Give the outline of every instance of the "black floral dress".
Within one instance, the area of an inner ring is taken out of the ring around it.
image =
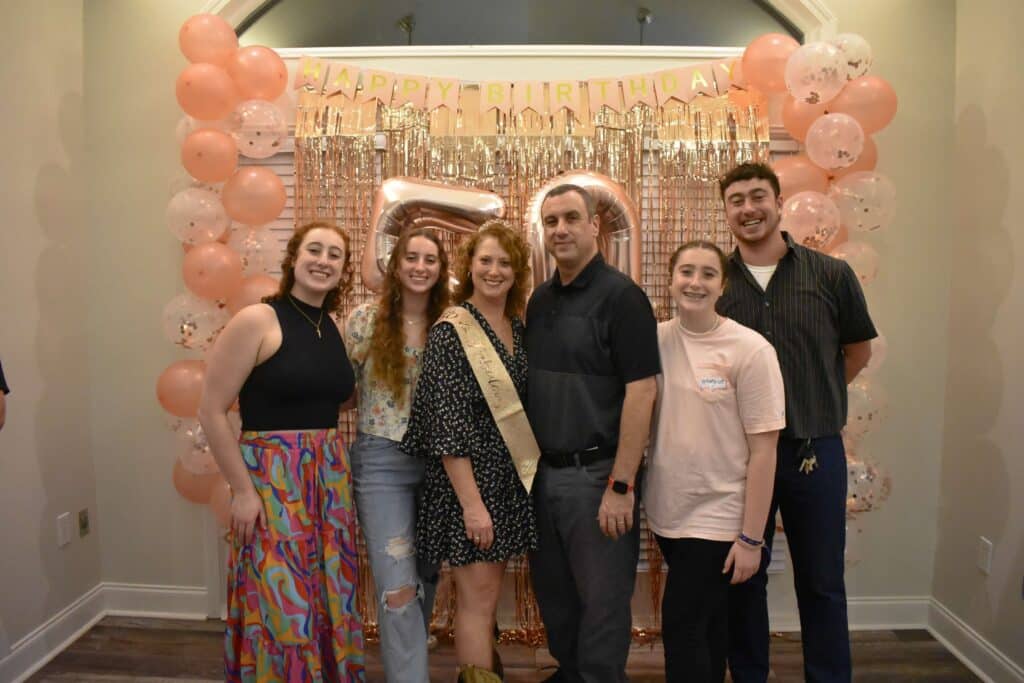
[[[506,560],[536,548],[537,534],[532,502],[519,477],[452,324],[442,323],[431,328],[422,359],[422,370],[414,395],[409,425],[400,447],[407,454],[426,458],[426,476],[417,525],[417,551],[423,560],[434,564],[446,561],[453,566]],[[494,527],[495,541],[488,550],[482,551],[467,538],[462,508],[442,463],[443,456],[470,457],[475,480]],[[471,312],[486,333],[513,381],[525,405],[527,380],[527,363],[522,320],[512,320],[514,354],[510,355],[484,317],[471,303],[460,304]]]

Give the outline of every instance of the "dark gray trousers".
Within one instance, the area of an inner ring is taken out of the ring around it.
[[[541,461],[532,491],[537,518],[539,542],[537,550],[529,555],[533,585],[547,634],[549,650],[558,663],[561,677],[567,681],[593,683],[618,683],[627,681],[625,670],[632,634],[631,600],[634,590],[639,551],[638,506],[634,510],[634,526],[628,534],[614,541],[602,534],[597,520],[599,507],[614,462],[610,459],[582,467],[551,468]]]

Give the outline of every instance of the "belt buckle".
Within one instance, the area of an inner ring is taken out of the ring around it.
[[[573,455],[576,456],[577,466],[585,466],[591,462],[592,462],[587,454],[595,454],[600,451],[600,446],[594,446],[577,452]],[[586,462],[583,461],[585,456],[587,458]]]

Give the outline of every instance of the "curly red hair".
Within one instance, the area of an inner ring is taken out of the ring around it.
[[[459,282],[452,296],[454,303],[462,303],[471,297],[474,290],[470,271],[473,257],[476,249],[483,239],[490,237],[496,239],[501,247],[509,254],[515,276],[515,281],[508,293],[505,306],[505,315],[509,317],[521,317],[524,311],[531,282],[530,248],[521,234],[507,223],[499,220],[492,220],[483,224],[479,230],[461,244],[455,270],[455,276]]]
[[[340,315],[343,297],[351,290],[354,272],[351,248],[351,239],[346,231],[335,224],[324,221],[314,221],[297,227],[287,244],[281,266],[282,274],[277,292],[264,298],[263,303],[284,299],[290,293],[295,283],[294,268],[299,248],[307,234],[314,229],[325,229],[333,231],[341,237],[345,247],[345,259],[342,267],[341,278],[337,287],[326,294],[323,306],[328,313]]]

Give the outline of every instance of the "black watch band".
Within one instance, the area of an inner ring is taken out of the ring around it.
[[[633,490],[633,485],[621,480],[615,480],[609,477],[608,484],[612,491],[618,494],[623,495]]]

